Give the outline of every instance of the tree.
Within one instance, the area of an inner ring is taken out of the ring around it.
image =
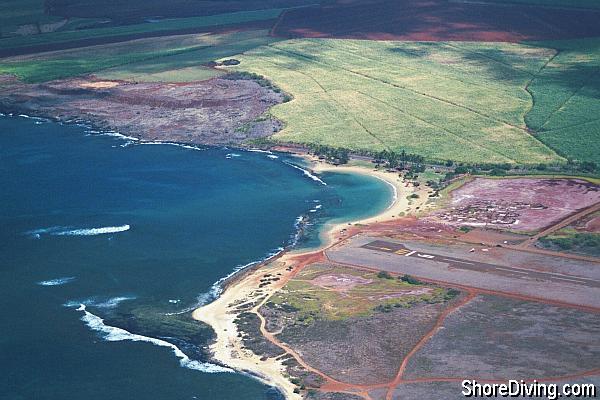
[[[388,272],[384,271],[380,271],[377,275],[378,278],[383,279],[392,279],[392,277]]]

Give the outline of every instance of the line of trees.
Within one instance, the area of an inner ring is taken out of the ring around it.
[[[335,164],[344,164],[348,163],[350,151],[344,148],[340,148],[317,144],[312,144],[308,146],[309,152],[317,156]]]
[[[396,168],[406,168],[407,164],[422,164],[424,161],[424,157],[416,154],[406,153],[403,149],[401,152],[397,152],[386,150],[371,154],[377,164],[385,164],[389,168],[395,169]]]

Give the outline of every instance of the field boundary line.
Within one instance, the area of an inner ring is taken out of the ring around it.
[[[515,67],[508,63],[487,55],[477,51],[467,49],[453,44],[455,42],[439,42],[439,43],[451,48],[456,49],[470,53],[478,56],[485,59],[488,59],[495,62],[505,66],[509,69],[521,72],[529,76],[533,76],[535,74],[526,70]]]
[[[600,118],[596,118],[588,121],[577,123],[578,124],[567,125],[557,128],[536,132],[536,133],[540,134],[553,132],[562,130],[564,129],[568,129],[593,123],[600,121]]]
[[[310,39],[303,39],[313,43],[350,54],[356,57],[364,58],[364,59],[384,65],[392,67],[396,67],[397,65],[390,62],[383,61],[360,53],[358,49],[339,48],[326,44],[326,40],[332,40],[329,39],[317,41],[321,39],[308,38]],[[430,75],[436,75],[442,78],[463,83],[468,86],[473,86],[484,89],[488,87],[483,83],[476,83],[464,80],[457,77],[452,74],[435,72]],[[418,72],[422,72],[422,70],[415,66],[410,66],[403,63],[403,67],[410,70]],[[506,90],[501,86],[497,86],[498,90],[507,93],[511,92]],[[440,65],[432,61],[427,61],[426,64]],[[436,43],[443,46],[446,42],[440,42]],[[455,71],[455,69],[447,65],[450,70]],[[349,44],[345,42],[344,45],[346,46]],[[461,48],[457,47],[455,48],[459,49]],[[532,75],[530,72],[528,75]]]
[[[540,126],[539,131],[542,131],[543,129],[550,121],[555,114],[565,107],[565,105],[569,102],[584,88],[589,84],[589,81],[593,79],[599,72],[597,71],[591,74],[590,74],[588,78],[581,84],[579,88],[572,92],[569,96],[560,106],[550,113],[542,125]],[[562,129],[561,127],[556,129]]]
[[[556,49],[552,49],[556,52],[551,56],[546,61],[531,78],[525,85],[524,89],[529,95],[531,100],[531,104],[528,110],[524,113],[523,118],[526,126],[528,126],[525,120],[530,113],[532,112],[535,107],[535,95],[531,92],[530,87],[536,79],[540,78],[540,75],[545,68],[560,54],[560,50]],[[532,131],[536,132],[539,130],[536,128],[531,128]]]
[[[496,118],[474,109],[468,106],[461,105],[455,102],[409,88],[392,82],[388,82],[371,76],[367,74],[354,71],[350,69],[332,65],[325,62],[313,60],[305,55],[292,51],[269,45],[274,48],[282,52],[286,53],[307,59],[310,62],[325,65],[329,67],[338,69],[378,82],[419,95],[423,97],[435,100],[445,104],[453,106],[457,108],[463,109],[489,120],[505,125],[510,126],[521,131],[526,132],[530,136],[526,128],[518,126]]]
[[[324,88],[320,82],[316,79],[308,74],[299,70],[295,70],[287,67],[281,64],[271,60],[264,60],[264,62],[269,63],[283,69],[297,73],[305,76],[315,82],[315,83],[333,102],[337,104],[339,108],[343,111],[345,115],[355,121],[366,133],[372,137],[384,147],[384,148],[389,149],[389,147],[384,141],[379,138],[372,132],[368,129],[360,122],[353,115],[347,111],[345,107],[332,96],[328,90]]]
[[[417,343],[405,357],[402,361],[395,378],[390,384],[385,398],[387,400],[392,400],[393,393],[401,381],[402,377],[411,358],[439,331],[446,319],[446,317],[468,303],[478,295],[473,292],[468,292],[468,294],[462,299],[446,308],[438,317],[434,325]]]
[[[442,126],[437,125],[400,108],[385,101],[368,94],[361,91],[356,91],[359,93],[379,102],[380,102],[389,107],[397,110],[411,117],[435,128],[442,130],[447,133],[455,137],[460,141],[469,145],[469,146],[473,146],[478,147],[492,153],[498,154],[503,158],[510,161],[516,162],[516,160],[512,159],[497,151],[486,147],[480,144],[474,143],[464,138],[457,133],[455,133]]]

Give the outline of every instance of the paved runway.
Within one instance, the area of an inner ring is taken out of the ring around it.
[[[437,254],[427,253],[411,249],[400,243],[381,240],[375,240],[360,246],[366,249],[395,254],[404,257],[413,257],[437,263],[443,263],[452,268],[489,273],[510,277],[535,279],[552,282],[577,284],[591,287],[600,288],[600,281],[582,277],[578,277],[559,273],[535,271],[516,267],[502,266],[445,256]]]

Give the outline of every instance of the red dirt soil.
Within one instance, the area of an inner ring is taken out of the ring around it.
[[[600,233],[600,216],[595,216],[594,218],[587,222],[582,230],[588,232]]]
[[[381,40],[432,41],[478,41],[519,42],[527,40],[540,40],[567,39],[600,36],[600,11],[534,6],[479,4],[452,2],[445,0],[395,0],[375,3],[303,8],[284,12],[272,30],[272,35],[287,37],[333,38],[345,38]]]
[[[582,180],[574,179],[532,179],[528,178],[496,179],[476,178],[453,192],[449,211],[439,211],[426,219],[442,218],[452,226],[469,225],[468,218],[461,222],[460,218],[468,217],[476,203],[481,210],[480,214],[486,214],[485,207],[490,207],[488,213],[506,212],[514,215],[515,222],[508,224],[500,224],[498,219],[489,221],[487,226],[510,229],[518,231],[535,231],[551,225],[563,219],[577,211],[594,205],[600,201],[600,190],[597,186]],[[481,220],[486,215],[478,215]],[[495,216],[491,218],[508,218]]]

